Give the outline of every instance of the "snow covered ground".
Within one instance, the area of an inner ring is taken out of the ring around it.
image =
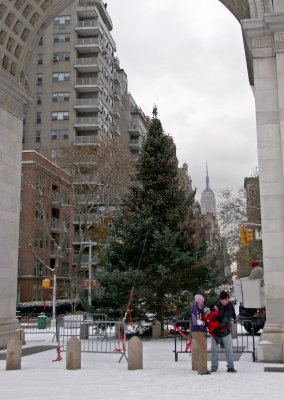
[[[144,370],[128,371],[125,358],[118,364],[120,354],[98,354],[82,353],[82,369],[74,371],[66,370],[66,353],[62,353],[63,360],[59,362],[51,362],[57,355],[55,349],[23,357],[22,362],[22,369],[17,371],[6,371],[6,360],[0,360],[0,400],[48,400],[52,399],[61,400],[83,400],[87,399],[106,400],[120,400],[161,399],[165,400],[182,399],[206,400],[227,399],[232,400],[237,399],[272,400],[283,399],[284,387],[284,374],[275,372],[264,372],[264,368],[267,364],[252,362],[251,354],[245,354],[234,364],[239,373],[232,374],[226,373],[226,363],[221,361],[218,373],[205,376],[198,376],[196,372],[191,370],[191,360],[189,354],[180,354],[178,363],[174,361],[174,339],[143,340]],[[26,335],[27,343],[25,347],[53,345],[51,333],[40,335]]]

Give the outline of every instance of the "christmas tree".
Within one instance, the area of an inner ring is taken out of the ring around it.
[[[193,228],[191,208],[193,197],[182,190],[179,180],[178,167],[175,146],[171,137],[165,134],[160,121],[157,116],[157,109],[154,108],[150,128],[137,164],[135,183],[125,200],[121,216],[115,221],[106,254],[106,267],[101,276],[102,283],[105,287],[105,302],[117,309],[129,303],[135,316],[142,315],[152,315],[163,323],[164,317],[170,314],[184,291],[196,291],[204,286],[209,273],[200,261],[205,249],[193,245]]]

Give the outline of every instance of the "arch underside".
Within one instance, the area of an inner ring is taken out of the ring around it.
[[[23,82],[30,55],[34,48],[43,30],[59,12],[70,4],[73,0],[0,0],[0,74],[8,76],[14,80]]]

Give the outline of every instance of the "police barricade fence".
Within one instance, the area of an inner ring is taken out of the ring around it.
[[[20,317],[18,317],[20,328],[27,334],[56,333],[56,320],[52,318],[52,314],[46,313],[28,313],[30,314],[21,313]]]
[[[232,322],[232,326],[237,324],[237,327],[233,326],[232,333],[233,343],[233,353],[239,354],[248,353],[252,354],[253,363],[256,361],[255,334],[254,333],[254,322],[248,319],[238,319],[236,323]],[[177,320],[171,324],[171,329],[174,336],[174,347],[175,361],[178,361],[178,355],[182,353],[191,353],[192,336],[190,330],[189,331],[190,321],[188,320]],[[246,329],[251,325],[251,334],[248,333]],[[224,349],[220,346],[219,352],[224,352]],[[209,348],[208,352],[210,353],[211,349]],[[245,330],[244,325],[247,325]]]
[[[101,353],[112,353],[121,354],[120,361],[124,355],[126,359],[125,333],[125,327],[123,321],[115,321],[99,318],[97,314],[88,314],[86,315],[78,314],[72,315],[60,315],[57,319],[57,325],[56,336],[58,344],[62,351],[66,351],[68,340],[73,336],[77,337],[80,340],[82,352]]]

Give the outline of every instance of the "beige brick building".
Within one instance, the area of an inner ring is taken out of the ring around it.
[[[147,131],[144,113],[137,105],[128,90],[127,76],[115,54],[116,50],[116,45],[111,34],[113,25],[105,4],[100,0],[76,0],[53,20],[52,24],[46,29],[44,36],[40,40],[32,56],[27,78],[27,84],[33,95],[33,100],[26,115],[23,137],[23,149],[34,149],[41,151],[46,148],[51,148],[55,149],[69,141],[79,145],[99,143],[101,137],[121,137],[132,152],[137,153],[141,147],[141,141]],[[55,150],[51,155],[56,156]]]

